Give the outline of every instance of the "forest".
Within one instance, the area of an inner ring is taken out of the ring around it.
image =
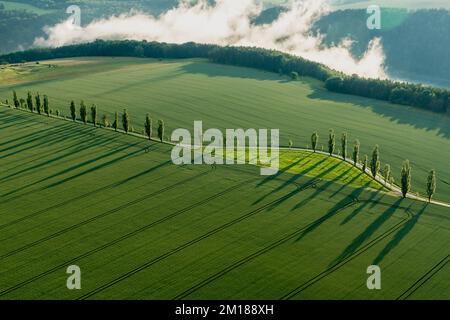
[[[429,86],[384,80],[362,78],[355,75],[348,76],[329,68],[324,65],[309,61],[299,57],[276,51],[258,48],[246,47],[222,47],[214,45],[187,43],[182,45],[142,41],[110,41],[98,40],[91,43],[74,45],[57,48],[41,48],[8,54],[0,57],[0,64],[9,64],[60,58],[87,56],[124,56],[173,59],[192,58],[206,58],[213,62],[218,63],[239,66],[249,67],[291,76],[294,80],[305,75],[325,82],[325,87],[330,91],[366,97],[404,105],[412,106],[430,111],[449,114],[450,108],[450,90],[435,88]]]

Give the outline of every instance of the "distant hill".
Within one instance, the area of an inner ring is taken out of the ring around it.
[[[380,37],[386,56],[386,66],[391,77],[414,82],[423,82],[439,86],[450,88],[450,42],[450,11],[433,9],[410,11],[405,9],[390,8],[382,10],[382,30],[369,30],[366,26],[367,15],[366,10],[337,10],[321,18],[313,27],[313,33],[320,33],[324,35],[324,45],[329,46],[340,42],[346,38],[353,40],[352,51],[355,58],[360,58],[366,50],[370,41],[376,37]],[[278,6],[266,10],[254,21],[257,25],[273,22],[286,8]]]

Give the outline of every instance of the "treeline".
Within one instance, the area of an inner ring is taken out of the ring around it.
[[[361,158],[360,153],[361,146],[360,141],[356,139],[353,144],[352,153],[348,154],[348,135],[345,131],[340,138],[340,149],[337,149],[338,142],[334,130],[330,129],[327,139],[327,151],[330,156],[337,155],[341,157],[343,161],[351,161],[355,167],[361,169],[363,173],[369,173],[376,181],[378,177],[383,179],[386,185],[394,185],[395,181],[391,171],[391,166],[386,163],[382,169],[381,167],[380,149],[377,144],[373,149],[371,156],[365,155]],[[412,178],[412,170],[409,160],[405,160],[403,163],[400,176],[400,188],[403,198],[406,198],[411,191],[412,186],[411,182]],[[436,174],[435,170],[431,170],[428,175],[426,183],[426,193],[429,203],[436,192]],[[314,132],[311,137],[311,150],[316,154],[320,138],[318,133]],[[292,141],[288,144],[292,147]]]
[[[348,151],[349,147],[348,136],[346,132],[342,133],[340,140],[340,149],[336,148],[338,144],[335,132],[331,128],[327,138],[327,151],[330,156],[338,155],[344,161],[351,161],[355,167],[361,169],[363,173],[370,174],[376,181],[380,176],[385,182],[386,186],[390,185],[394,185],[395,181],[391,173],[391,166],[386,163],[383,169],[381,168],[380,149],[378,145],[374,146],[370,159],[368,154],[361,158],[360,153],[361,146],[359,140],[355,140],[353,146],[351,154]],[[112,128],[116,132],[121,129],[126,134],[135,132],[131,122],[130,114],[126,108],[122,113],[115,112],[114,117],[111,122],[106,113],[100,117],[98,109],[94,103],[89,109],[83,100],[78,107],[72,99],[69,106],[69,117],[65,117],[59,110],[56,110],[55,115],[74,122],[78,121],[86,124],[90,123],[96,127]],[[7,99],[6,104],[17,109],[26,109],[31,112],[49,116],[54,112],[50,107],[49,99],[47,95],[42,96],[38,93],[34,94],[28,91],[26,99],[18,97],[16,91],[13,91],[13,105],[11,106]],[[411,168],[409,160],[405,160],[401,171],[400,190],[405,199],[411,190]],[[431,170],[428,176],[426,186],[426,194],[430,202],[436,191],[436,172]],[[143,123],[142,135],[146,136],[149,140],[153,140],[153,120],[148,113]],[[157,130],[156,131],[158,140],[163,143],[165,136],[165,124],[163,120],[158,120]],[[311,137],[311,150],[316,153],[320,142],[320,137],[318,133],[314,132]],[[289,146],[293,147],[293,143],[290,139]]]
[[[50,106],[49,100],[47,95],[42,95],[38,93],[33,94],[29,91],[26,98],[19,98],[15,90],[13,93],[13,107],[16,109],[23,109],[41,115],[61,117],[65,119],[69,119],[75,122],[80,121],[85,124],[90,123],[96,127],[113,128],[116,132],[121,129],[127,134],[130,133],[135,133],[134,127],[132,126],[129,112],[125,108],[120,116],[118,112],[115,112],[114,117],[111,122],[107,114],[100,115],[97,107],[94,103],[89,109],[83,100],[80,103],[78,107],[72,99],[69,106],[69,118],[65,117],[63,113],[59,109],[53,110]],[[153,138],[153,121],[149,114],[147,114],[144,123],[144,128],[142,134],[151,139]],[[157,137],[162,143],[164,140],[165,128],[165,124],[163,120],[158,120]],[[7,99],[5,103],[11,107]]]
[[[138,41],[110,41],[98,40],[91,43],[67,46],[53,49],[47,48],[36,49],[0,56],[0,63],[17,63],[29,61],[43,60],[72,57],[91,56],[124,56],[179,59],[188,58],[207,58],[213,62],[232,65],[248,67],[289,75],[309,76],[324,81],[328,90],[336,92],[377,99],[399,104],[408,105],[436,112],[448,113],[450,109],[450,91],[426,86],[394,82],[389,80],[367,79],[356,76],[347,76],[320,64],[306,60],[302,58],[276,51],[258,48],[244,47],[222,47],[214,45],[187,43],[181,45],[154,42]]]
[[[417,107],[423,109],[441,113],[446,113],[450,112],[450,91],[444,89],[436,88],[415,84],[395,82],[387,80],[366,79],[355,76],[338,76],[330,77],[326,82],[326,88],[331,91],[340,93],[351,94],[381,100],[388,101],[392,103]]]

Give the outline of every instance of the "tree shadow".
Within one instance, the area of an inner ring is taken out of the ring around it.
[[[304,199],[293,207],[290,211],[294,211],[306,205],[307,204],[319,195],[325,190],[338,181],[352,170],[351,166],[350,168],[349,168],[345,171],[331,180],[327,181],[324,185],[319,188],[316,188],[315,192],[308,197]],[[335,170],[335,169],[343,164],[342,162],[337,163],[326,170],[321,172],[321,173],[310,180],[311,183],[314,180],[322,180],[322,177],[331,172]]]
[[[365,191],[363,187],[358,189],[355,189],[352,193],[348,195],[332,207],[325,215],[321,217],[316,220],[303,231],[296,241],[300,241],[309,234],[315,230],[321,225],[328,220],[340,212],[351,206],[355,205],[358,201],[359,196]]]
[[[371,203],[372,203],[372,206],[371,207],[375,206],[377,203],[376,201],[373,201],[377,195],[378,196],[381,192],[381,190],[379,190],[377,191],[371,195],[369,199],[365,201],[357,208],[353,211],[346,217],[344,219],[340,224],[341,226],[346,224],[349,222],[359,214],[364,209]],[[367,186],[371,183],[367,183],[366,186]]]
[[[386,222],[391,218],[400,207],[399,206],[403,199],[398,199],[397,201],[381,214],[360,234],[346,247],[343,251],[330,265],[335,265],[341,262],[356,252],[360,246],[362,246],[366,240],[367,240]]]
[[[418,129],[424,129],[428,131],[437,130],[439,134],[448,139],[450,138],[450,117],[444,114],[423,110],[419,108],[407,106],[391,104],[389,102],[362,97],[331,92],[322,87],[314,86],[310,86],[314,93],[308,95],[308,98],[325,101],[338,102],[349,104],[369,109],[378,114],[389,119],[390,121],[402,124],[410,125]]]
[[[261,81],[286,81],[287,78],[284,75],[283,77],[276,73],[246,67],[225,65],[213,63],[215,67],[211,69],[211,62],[203,61],[198,60],[187,64],[183,64],[179,69],[182,73],[196,74],[200,74],[205,75],[209,77],[229,77],[243,79],[249,79]],[[246,70],[249,72],[242,72]],[[242,88],[243,90],[246,88]]]
[[[284,174],[290,169],[291,169],[297,165],[303,160],[306,158],[308,158],[312,155],[308,155],[307,157],[301,158],[282,168],[274,175],[273,175],[266,177],[261,181],[257,184],[257,187],[260,187],[265,184],[274,180],[275,180]]]
[[[62,128],[62,129],[51,132],[47,134],[43,134],[36,137],[23,142],[18,143],[12,146],[0,150],[0,152],[16,149],[18,149],[7,154],[0,156],[0,159],[11,157],[24,151],[28,151],[45,146],[49,146],[54,145],[60,142],[65,141],[73,137],[82,135],[84,134],[78,132],[69,130]]]
[[[290,185],[294,184],[299,188],[304,188],[304,186],[299,185],[297,181],[300,178],[311,171],[316,168],[324,162],[326,161],[326,158],[322,160],[296,174],[290,174],[290,178],[284,181],[281,185],[276,188],[272,190],[255,201],[252,205],[255,205],[261,202],[269,196],[281,191]],[[286,167],[283,170],[283,174],[287,170],[291,168],[300,162],[302,160],[299,160]],[[308,160],[304,165],[308,165],[311,161],[312,160]]]
[[[0,177],[0,182],[5,182],[17,178],[22,174],[29,173],[33,171],[49,165],[56,162],[63,160],[69,157],[82,151],[86,151],[95,147],[99,147],[108,144],[118,139],[104,136],[100,136],[90,140],[78,141],[80,137],[81,138],[85,137],[89,135],[89,133],[86,133],[76,136],[77,140],[74,142],[78,142],[78,143],[69,147],[66,147],[57,152],[52,152],[52,154],[56,154],[62,151],[67,151],[60,155],[46,160],[40,163],[37,163],[29,167],[27,167],[9,174],[1,178]]]
[[[404,224],[400,230],[396,233],[389,243],[385,246],[374,260],[373,264],[377,265],[382,262],[385,257],[394,249],[395,249],[407,234],[410,233],[421,217],[425,212],[428,206],[428,203],[422,207],[420,211]]]
[[[94,158],[84,161],[80,163],[64,169],[51,175],[34,182],[28,184],[24,187],[17,188],[4,194],[3,193],[3,197],[7,196],[12,195],[18,192],[36,185],[69,173],[73,171],[89,165],[119,153],[135,146],[142,142],[138,142],[131,145],[127,145],[122,147],[102,154]],[[124,159],[132,156],[143,151],[140,149],[127,155],[118,157],[105,163],[99,165],[87,170],[51,184],[43,189],[45,189],[53,187],[69,181],[86,174],[100,169]]]

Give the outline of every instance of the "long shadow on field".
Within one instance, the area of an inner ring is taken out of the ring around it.
[[[41,183],[60,176],[89,165],[102,160],[109,157],[133,147],[141,143],[142,142],[138,142],[133,144],[124,146],[124,147],[113,150],[91,159],[70,167],[44,178],[29,184],[24,187],[18,188],[3,195],[4,196],[8,196]],[[54,183],[42,189],[45,189],[53,187],[64,183],[87,174],[103,168],[125,159],[133,156],[144,151],[140,149],[129,154],[118,157],[89,169]]]
[[[363,186],[362,188],[356,189],[350,194],[345,197],[337,203],[323,216],[319,218],[315,221],[307,228],[303,231],[301,235],[297,239],[296,241],[300,241],[309,234],[314,231],[319,227],[325,222],[330,219],[343,210],[351,206],[356,204],[360,195],[365,191]]]
[[[319,195],[325,190],[326,190],[332,185],[338,181],[346,175],[352,170],[351,166],[350,168],[343,172],[338,176],[328,181],[319,188],[316,188],[315,192],[308,197],[304,199],[300,202],[295,205],[290,211],[294,211],[306,205],[315,198]],[[333,171],[337,168],[343,164],[340,162],[337,163],[326,170],[322,172],[318,175],[311,179],[310,179],[309,183],[311,183],[315,181],[319,182],[323,176]]]
[[[28,119],[27,119],[24,117],[15,116],[11,116],[6,119],[3,118],[1,123],[0,124],[0,129],[7,129],[14,126],[21,125],[28,122],[33,123]]]
[[[346,224],[352,220],[367,207],[371,202],[371,207],[376,206],[377,202],[373,200],[381,193],[381,189],[377,191],[372,193],[368,200],[364,202],[354,210],[347,216],[346,216],[340,224],[341,226]],[[383,196],[378,199],[378,200],[382,200],[381,199]],[[367,183],[366,186],[367,186],[371,183]]]
[[[321,178],[325,175],[340,165],[338,164],[337,164],[332,167],[324,171],[320,174],[308,180],[305,184],[297,186],[297,193],[301,191],[303,191],[310,188],[316,189],[316,190],[313,195],[307,198],[308,200],[312,200],[315,196],[319,194],[324,190],[330,185],[334,183],[338,178],[339,180],[341,176],[338,177],[324,184],[323,188],[318,188],[317,186],[320,181],[321,183]],[[282,200],[277,202],[273,205],[271,206],[270,210],[271,210],[280,205],[288,199],[289,198],[285,198]],[[292,212],[296,209],[291,209]],[[345,176],[346,173],[341,174]],[[304,171],[310,171],[308,169]]]
[[[279,170],[275,175],[269,176],[265,178],[260,182],[257,185],[257,187],[259,187],[267,183],[275,180],[281,176],[282,175],[286,173],[286,171],[287,171],[292,168],[299,164],[303,159],[299,159],[287,166]]]
[[[44,160],[40,163],[35,163],[38,161],[33,161],[35,164],[29,167],[22,168],[21,170],[13,172],[1,178],[0,177],[0,182],[8,181],[17,178],[22,175],[52,164],[65,159],[71,156],[85,151],[93,148],[97,148],[110,143],[118,139],[103,136],[99,136],[89,140],[82,140],[82,138],[91,135],[87,132],[76,137],[74,144],[62,148],[58,150],[52,150],[51,156],[59,153],[62,151],[66,151],[66,152],[58,156],[47,159],[44,157],[47,155],[41,155],[40,160]],[[67,144],[67,140],[63,142]]]
[[[79,173],[66,178],[51,184],[44,188],[46,189],[52,188],[70,181],[85,175],[96,171],[115,164],[118,162],[131,158],[138,154],[145,152],[141,149],[136,150],[136,151],[120,156],[91,168]],[[131,147],[138,145],[140,142],[120,149],[112,151],[106,155],[96,158],[96,160],[89,160],[81,165],[84,166],[105,158],[125,150]],[[81,166],[79,165],[73,167],[78,168]],[[70,171],[74,170],[72,167]]]
[[[47,128],[47,127],[39,130],[33,130],[33,132],[28,134],[22,135],[13,139],[8,140],[1,143],[0,142],[0,146],[3,146],[12,143],[22,140],[27,139],[31,137],[38,136],[43,133],[47,132],[47,134],[52,131],[52,129]],[[17,135],[23,132],[19,131],[16,131],[18,132],[14,132],[13,135]],[[35,123],[28,121],[31,125],[35,125]],[[51,127],[53,128],[58,128],[60,125],[56,126]],[[23,129],[23,127],[20,128]]]
[[[279,81],[287,79],[285,78],[281,79],[279,75],[274,73],[253,69],[247,68],[250,72],[243,73],[241,68],[230,68],[230,66],[223,66],[217,63],[217,68],[211,68],[211,64],[206,62],[193,62],[188,64],[185,64],[179,68],[182,72],[192,74],[201,74],[205,75],[209,77],[230,77],[244,79],[251,79],[263,81],[269,80],[272,81]]]
[[[13,145],[0,150],[2,153],[10,150],[19,149],[4,155],[0,156],[0,159],[3,159],[12,156],[25,150],[29,151],[29,150],[33,149],[38,148],[44,145],[48,145],[49,146],[77,135],[79,132],[71,130],[66,125],[54,130],[50,130],[46,133],[44,132],[32,138],[22,142]]]
[[[331,195],[330,198],[332,198],[339,194],[341,192],[346,188],[348,188],[350,184],[354,182],[362,176],[363,176],[363,173],[361,171],[359,174],[354,177],[349,181],[344,184]]]
[[[415,128],[424,129],[430,131],[438,129],[438,132],[446,138],[450,138],[450,118],[442,114],[434,113],[416,108],[404,106],[398,106],[385,102],[372,100],[368,98],[347,95],[330,92],[323,88],[311,87],[314,92],[307,97],[313,99],[324,100],[336,102],[347,103],[369,109],[394,122],[401,124],[413,125]]]
[[[334,265],[344,260],[349,257],[355,252],[356,252],[359,247],[363,245],[365,241],[369,239],[381,226],[391,218],[400,207],[400,205],[403,199],[398,199],[394,204],[389,207],[386,211],[381,214],[359,235],[346,247],[343,251],[330,265]]]
[[[382,250],[374,260],[373,264],[377,265],[382,262],[382,261],[402,240],[412,230],[426,210],[428,206],[427,202],[416,215],[414,215],[412,219],[408,220],[400,230],[395,234],[393,238]]]
[[[31,151],[29,150],[39,149],[42,147],[50,147],[54,145],[57,145],[62,142],[65,142],[74,138],[88,136],[89,134],[85,132],[80,132],[69,130],[67,130],[62,133],[54,134],[33,139],[35,143],[30,146],[24,147],[20,149],[16,150],[5,155],[0,157],[2,159],[16,155],[21,153],[25,151]]]
[[[308,184],[304,185],[300,185],[297,181],[297,180],[316,168],[321,164],[327,160],[323,159],[312,166],[308,167],[300,172],[296,174],[290,174],[290,178],[282,183],[282,184],[261,197],[254,202],[253,205],[255,205],[266,199],[269,196],[281,191],[287,187],[293,184],[297,185],[297,189],[304,189]],[[303,165],[307,165],[311,160],[309,160]],[[299,163],[302,160],[295,162],[294,165]]]
[[[0,126],[0,130],[4,130],[12,128],[15,129],[26,130],[24,129],[30,128],[36,125],[37,124],[39,124],[39,122],[31,122],[27,120],[18,120],[8,125],[2,125]]]

